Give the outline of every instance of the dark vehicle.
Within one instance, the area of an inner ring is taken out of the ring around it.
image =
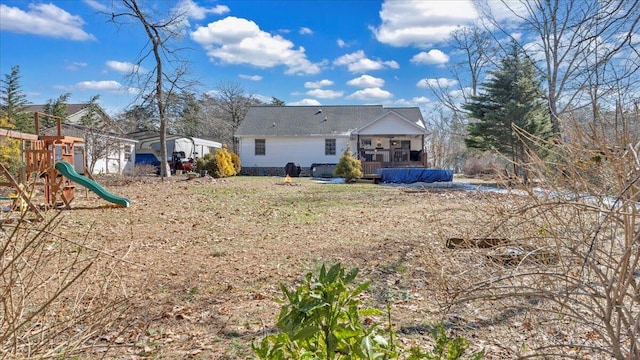
[[[172,173],[176,173],[177,170],[181,170],[185,172],[192,172],[195,166],[195,161],[191,158],[187,159],[184,150],[179,152],[172,152],[172,159],[170,163],[170,168]]]

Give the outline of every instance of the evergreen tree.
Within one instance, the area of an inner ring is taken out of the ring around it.
[[[339,162],[336,166],[334,170],[334,175],[339,176],[344,178],[347,183],[360,178],[363,176],[361,161],[352,156],[351,152],[349,147],[347,147],[340,158]]]
[[[66,121],[67,111],[67,102],[71,95],[70,93],[66,93],[61,95],[55,100],[51,99],[48,100],[44,107],[44,113],[58,117],[60,117],[62,122]],[[56,125],[56,119],[51,117],[45,117],[40,120],[40,128],[42,129],[54,126]]]
[[[95,95],[88,101],[84,103],[86,109],[87,107],[87,111],[79,120],[80,124],[89,127],[100,127],[105,124],[100,113],[98,101],[101,95]]]
[[[34,132],[34,127],[32,117],[25,111],[29,103],[25,95],[21,90],[20,81],[19,66],[13,66],[10,74],[5,74],[5,78],[1,80],[0,95],[0,117],[4,117],[7,125],[19,131],[26,132]]]
[[[195,94],[184,92],[180,94],[180,106],[181,106],[178,124],[176,123],[177,133],[187,136],[196,137],[200,137],[202,132],[202,113],[200,105],[195,95]]]
[[[491,72],[492,78],[482,85],[483,91],[480,95],[472,97],[470,102],[465,104],[464,108],[470,112],[469,116],[476,120],[468,124],[468,133],[465,143],[467,147],[483,151],[494,150],[510,157],[514,164],[514,170],[520,173],[518,164],[525,163],[528,159],[527,150],[538,149],[534,142],[519,136],[514,128],[518,127],[537,138],[545,140],[550,138],[552,134],[552,125],[548,115],[540,80],[537,76],[535,66],[528,58],[524,57],[518,46],[513,44],[512,53],[505,58],[501,60],[501,66],[498,70]]]
[[[121,113],[116,120],[118,124],[125,132],[146,131],[158,131],[157,120],[157,116],[153,107],[148,104],[144,104],[142,105],[135,105]]]
[[[282,100],[276,97],[272,97],[271,100],[270,105],[277,106],[285,106],[285,102]]]

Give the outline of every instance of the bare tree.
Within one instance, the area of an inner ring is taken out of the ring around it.
[[[230,125],[233,148],[233,152],[237,153],[237,148],[235,140],[235,134],[244,117],[251,106],[260,103],[258,100],[251,95],[247,95],[241,85],[231,82],[222,82],[217,85],[216,89],[217,93],[215,97],[215,101],[223,115],[223,119]]]
[[[137,0],[121,0],[125,10],[111,13],[111,22],[118,23],[120,18],[133,19],[141,24],[148,38],[149,42],[142,51],[132,75],[141,87],[141,95],[154,101],[158,112],[160,137],[160,150],[161,162],[165,165],[161,167],[161,178],[170,176],[167,159],[166,135],[167,131],[166,102],[167,98],[173,93],[180,90],[184,90],[193,84],[186,82],[184,78],[187,72],[187,63],[177,55],[180,49],[171,42],[180,38],[182,34],[180,25],[184,23],[186,13],[172,13],[167,19],[158,15],[159,20],[154,19],[154,14],[144,11],[139,5]],[[143,73],[140,69],[144,61],[149,57],[153,58],[155,66],[151,72]],[[146,7],[147,10],[154,7]]]
[[[467,153],[464,142],[465,134],[465,124],[461,118],[457,117],[455,112],[452,112],[440,103],[424,118],[430,133],[428,140],[428,150],[430,166],[437,168],[451,168],[458,172],[462,167],[462,163],[465,158]]]
[[[455,52],[462,60],[449,66],[448,69],[454,81],[447,79],[432,79],[426,81],[426,86],[438,101],[434,111],[430,111],[427,120],[431,132],[429,139],[429,152],[432,166],[459,169],[463,166],[461,162],[467,157],[464,144],[466,120],[466,112],[461,106],[477,94],[481,79],[485,77],[487,71],[492,65],[493,58],[489,54],[493,55],[496,51],[492,36],[489,32],[478,25],[468,26],[452,31],[449,43]]]
[[[233,132],[230,124],[225,121],[223,112],[217,105],[217,100],[211,95],[204,92],[198,100],[200,106],[200,110],[202,118],[202,127],[203,129],[202,136],[206,138],[213,139],[222,143],[233,143]]]
[[[119,154],[120,146],[120,142],[114,142],[110,136],[116,134],[108,134],[115,126],[106,114],[101,111],[98,104],[99,95],[95,95],[89,99],[85,104],[86,113],[80,119],[80,124],[84,127],[83,132],[83,136],[86,146],[86,159],[89,172],[92,174],[97,163],[101,158],[107,160],[113,154]]]
[[[560,119],[563,114],[585,104],[581,99],[586,90],[593,97],[594,73],[602,70],[605,65],[614,66],[614,58],[630,48],[640,19],[639,0],[626,1],[608,0],[528,0],[512,1],[502,0],[503,5],[518,19],[520,31],[537,34],[537,41],[521,45],[531,58],[538,60],[539,70],[545,79],[549,112],[555,134],[560,134],[561,126]],[[511,30],[505,27],[487,10],[491,6],[484,6],[486,18],[505,34],[512,37]]]
[[[483,29],[479,25],[475,24],[474,25],[458,29],[452,32],[449,44],[457,53],[461,54],[462,61],[459,62],[449,67],[450,72],[454,75],[454,78],[460,82],[463,73],[467,73],[471,81],[469,94],[476,97],[480,81],[485,75],[488,67],[492,65],[496,65],[492,56],[497,50],[491,35],[488,31]]]

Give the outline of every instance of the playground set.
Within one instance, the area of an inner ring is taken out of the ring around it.
[[[91,176],[86,167],[86,158],[84,154],[84,139],[62,135],[61,128],[61,118],[43,113],[34,113],[35,133],[39,134],[40,116],[49,117],[56,120],[57,126],[56,135],[39,135],[27,134],[9,130],[0,130],[0,136],[20,140],[24,166],[21,170],[17,180],[15,179],[5,166],[0,163],[0,170],[6,181],[0,182],[0,186],[12,187],[14,193],[2,199],[13,201],[13,208],[17,208],[23,211],[31,210],[39,221],[45,218],[37,205],[33,204],[33,195],[36,189],[42,186],[44,191],[45,208],[61,207],[65,209],[71,209],[70,205],[75,196],[75,185],[78,184],[95,193],[103,199],[120,207],[129,207],[130,203],[128,199],[114,195],[98,184]],[[86,176],[78,174],[74,168],[75,160],[74,156],[77,148],[81,148],[83,156],[82,162]]]

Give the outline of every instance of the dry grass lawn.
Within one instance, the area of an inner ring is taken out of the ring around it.
[[[111,192],[131,199],[131,208],[111,208],[94,194],[78,188],[72,210],[64,211],[52,233],[69,241],[66,246],[81,243],[85,244],[79,252],[99,254],[99,259],[86,274],[87,278],[68,291],[78,295],[85,286],[99,285],[108,297],[126,297],[126,308],[111,328],[106,327],[91,340],[95,344],[112,347],[105,357],[127,359],[146,358],[170,359],[187,358],[210,359],[235,359],[252,357],[251,342],[272,331],[279,309],[280,283],[293,287],[300,277],[324,264],[340,263],[360,269],[359,280],[371,279],[373,283],[365,299],[368,304],[381,308],[391,304],[393,322],[401,343],[430,345],[429,328],[443,321],[454,333],[466,336],[473,349],[486,348],[488,359],[516,358],[514,351],[535,340],[545,331],[523,313],[502,314],[498,320],[481,315],[473,308],[446,308],[448,302],[460,295],[456,292],[464,277],[494,268],[479,251],[447,249],[445,245],[447,238],[480,236],[491,232],[488,228],[496,216],[489,204],[519,201],[516,196],[449,189],[428,189],[423,191],[365,183],[347,184],[321,184],[307,178],[295,178],[292,185],[283,185],[283,178],[261,177],[238,177],[223,179],[171,177],[163,181],[153,177],[119,180],[99,179]],[[93,346],[80,358],[93,358],[104,353],[104,348]],[[68,249],[60,253],[76,254]]]

